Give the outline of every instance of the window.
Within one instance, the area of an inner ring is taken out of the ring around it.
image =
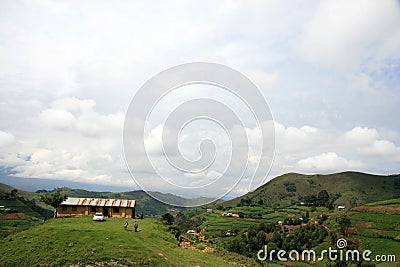
[[[62,206],[62,211],[67,211],[67,206],[62,205],[64,206]]]
[[[92,212],[96,212],[96,207],[92,207],[94,206],[90,207],[90,211]]]
[[[119,213],[119,207],[114,207],[113,209],[113,213]]]
[[[77,211],[77,206],[72,206],[72,211]]]

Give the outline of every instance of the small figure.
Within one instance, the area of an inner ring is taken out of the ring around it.
[[[138,229],[138,225],[137,221],[135,221],[134,226],[135,232],[139,232],[136,230]]]
[[[141,211],[140,219],[143,219],[144,217],[144,213],[142,212]]]
[[[43,223],[46,223],[47,219],[46,215],[43,219]]]
[[[125,221],[124,225],[124,229],[127,230],[129,225],[128,221]]]

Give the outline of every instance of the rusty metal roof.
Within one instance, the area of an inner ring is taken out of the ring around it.
[[[92,206],[111,207],[135,207],[135,200],[121,199],[113,199],[91,198],[77,198],[69,197],[59,205],[65,205],[86,206]]]

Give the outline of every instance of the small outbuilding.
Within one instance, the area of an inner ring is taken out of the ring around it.
[[[135,215],[135,200],[121,199],[113,199],[91,198],[75,198],[69,197],[59,205],[56,210],[56,216],[59,217],[71,216],[90,215],[100,212],[106,217],[123,218],[133,218]]]
[[[345,210],[345,206],[341,205],[337,206],[337,207],[339,211],[344,210]]]

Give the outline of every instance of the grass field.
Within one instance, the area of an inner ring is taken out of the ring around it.
[[[30,228],[39,224],[40,224],[39,221],[29,220],[0,220],[0,238],[4,238],[9,235],[12,234],[29,229]]]
[[[399,205],[400,203],[400,198],[396,198],[398,199],[383,200],[385,201],[374,202],[367,204],[367,206],[371,206],[386,205],[397,205],[395,204]]]
[[[187,249],[178,247],[176,239],[168,232],[166,227],[154,219],[139,220],[139,232],[135,232],[131,229],[123,230],[124,219],[108,219],[104,222],[93,222],[90,217],[85,216],[81,218],[60,218],[50,220],[46,223],[6,237],[0,244],[0,260],[1,266],[115,266],[129,266],[133,265],[142,266],[231,266],[241,264],[248,266],[258,266],[253,260],[231,253],[221,251],[205,252],[206,250]]]

